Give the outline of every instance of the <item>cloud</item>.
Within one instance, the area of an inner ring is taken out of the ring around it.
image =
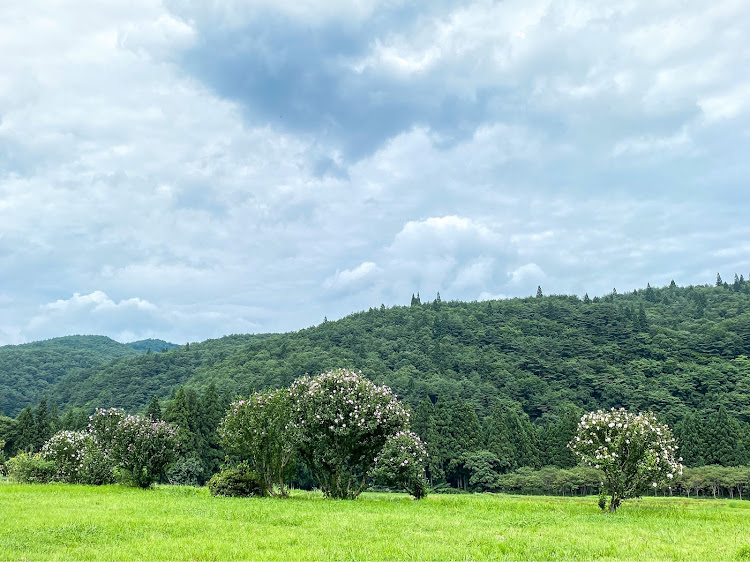
[[[361,286],[378,274],[381,270],[376,263],[367,261],[362,263],[354,269],[350,270],[337,271],[336,274],[326,279],[323,285],[325,288],[339,291]]]
[[[691,140],[686,130],[684,129],[673,135],[666,137],[655,137],[650,135],[633,138],[624,139],[616,144],[613,150],[613,156],[618,157],[626,155],[635,155],[644,154],[659,157],[665,152],[670,152],[683,151],[691,147]]]
[[[115,301],[102,291],[96,291],[83,295],[77,293],[68,299],[60,299],[40,306],[38,312],[30,321],[27,330],[50,337],[57,335],[60,326],[66,326],[69,334],[107,334],[120,338],[125,334],[136,334],[140,326],[148,326],[152,334],[165,326],[158,307],[147,301],[136,297]]]
[[[535,263],[529,263],[521,266],[510,273],[511,282],[515,284],[521,284],[531,279],[532,284],[536,282],[541,282],[544,278],[545,275],[543,270]]]
[[[646,285],[711,282],[717,270],[726,278],[750,268],[736,241],[750,238],[746,200],[748,113],[744,31],[750,23],[750,11],[742,1],[665,3],[636,1],[614,4],[540,0],[400,2],[260,2],[167,0],[60,3],[31,0],[3,6],[0,27],[0,254],[4,299],[0,301],[0,344],[81,331],[124,337],[153,335],[182,342],[235,332],[291,330],[380,304],[408,304],[412,292],[467,300],[533,294],[542,272],[545,293],[601,294]]]

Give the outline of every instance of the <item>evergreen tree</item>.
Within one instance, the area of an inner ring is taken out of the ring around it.
[[[502,473],[517,468],[516,460],[515,447],[506,422],[505,408],[500,404],[496,404],[492,411],[487,428],[486,441],[486,448],[495,455],[500,460]]]
[[[14,448],[14,452],[21,452],[34,450],[37,439],[37,429],[34,418],[34,414],[31,406],[27,406],[17,417],[15,427],[15,433],[12,440]]]
[[[42,446],[54,433],[54,431],[48,410],[47,399],[43,396],[37,408],[34,416],[35,436],[33,443],[34,450],[39,450]]]
[[[197,437],[191,428],[191,410],[187,393],[184,387],[180,387],[175,395],[165,414],[166,421],[177,426],[177,436],[180,447],[185,455],[195,454],[197,449]]]
[[[59,430],[76,431],[82,431],[87,429],[89,421],[89,416],[85,410],[78,408],[69,408],[65,413],[60,421]]]
[[[639,305],[639,309],[637,319],[637,328],[639,332],[648,332],[649,330],[648,320],[646,315],[644,306],[642,302]]]
[[[538,286],[536,294],[536,298],[542,298],[543,296],[543,294],[541,286]]]
[[[588,295],[588,293],[585,293],[583,298],[583,302],[586,304],[589,304],[591,301]]]
[[[721,277],[719,273],[717,273],[716,278],[715,286],[718,287],[719,287],[723,286],[723,282]]]
[[[466,466],[467,454],[481,450],[482,446],[481,427],[475,410],[469,403],[462,401],[453,401],[450,406],[450,425],[448,439],[449,460],[446,470],[446,478],[455,486],[462,489],[468,489],[470,473],[469,467]]]
[[[428,454],[426,466],[427,472],[427,476],[431,486],[445,478],[445,474],[441,467],[442,463],[442,458],[440,454],[438,429],[435,419],[435,408],[429,397],[425,397],[418,405],[411,419],[413,431],[420,437],[426,446]]]
[[[200,429],[202,436],[203,449],[201,453],[201,462],[204,468],[204,475],[206,479],[219,470],[224,456],[224,451],[219,442],[218,428],[226,410],[218,394],[216,385],[212,382],[203,394],[201,402]]]
[[[512,440],[515,446],[514,457],[512,465],[514,468],[527,466],[528,467],[538,467],[539,463],[537,448],[535,428],[531,423],[526,413],[515,409],[508,409],[505,414],[505,422]]]
[[[150,402],[147,408],[146,413],[146,417],[154,421],[158,421],[162,420],[162,411],[160,403],[157,396],[154,396]]]
[[[707,464],[718,464],[724,466],[738,466],[747,462],[740,426],[737,420],[729,415],[723,404],[718,411],[708,416],[706,424],[704,457]]]
[[[554,424],[549,424],[546,438],[545,449],[547,463],[562,468],[572,468],[577,464],[577,460],[573,451],[569,449],[568,445],[576,434],[581,415],[579,411],[572,407],[568,407]]]
[[[675,426],[675,436],[678,442],[680,456],[682,456],[684,464],[689,467],[694,467],[706,465],[703,454],[705,447],[705,438],[703,434],[704,423],[696,412],[690,412]]]

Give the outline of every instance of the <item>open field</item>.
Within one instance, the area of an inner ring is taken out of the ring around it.
[[[596,506],[596,498],[571,498],[488,495],[432,495],[419,503],[399,494],[365,494],[355,501],[328,501],[313,493],[297,492],[288,500],[212,498],[205,489],[163,486],[146,491],[117,486],[23,485],[0,482],[0,560],[259,560],[475,560],[494,559],[537,560],[750,560],[750,501],[649,498],[627,501],[616,515],[603,514]]]

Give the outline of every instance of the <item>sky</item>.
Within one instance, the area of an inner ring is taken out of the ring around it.
[[[279,0],[107,0],[12,0],[0,2],[0,346],[74,334],[102,334],[123,342],[152,337],[183,344],[229,334],[295,331],[372,307],[408,305],[414,292],[426,300],[488,300],[543,294],[599,295],[667,284],[713,284],[717,273],[731,283],[736,272],[750,278],[750,41],[750,4],[745,0],[509,0],[503,1]]]

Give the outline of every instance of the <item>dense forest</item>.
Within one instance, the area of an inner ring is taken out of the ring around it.
[[[412,297],[410,306],[378,307],[294,333],[232,336],[155,353],[130,352],[89,364],[77,364],[63,353],[54,363],[34,358],[45,342],[10,348],[23,351],[13,362],[5,358],[8,348],[0,348],[0,380],[13,387],[0,405],[0,433],[9,454],[24,415],[26,426],[40,413],[40,397],[45,396],[44,410],[54,413],[60,426],[78,424],[96,407],[121,407],[134,412],[161,404],[159,412],[171,421],[192,420],[184,430],[206,472],[213,470],[220,455],[210,427],[222,406],[237,395],[245,396],[257,390],[287,386],[300,375],[318,373],[337,367],[360,369],[375,382],[388,385],[414,410],[413,428],[426,439],[431,454],[429,472],[433,484],[445,483],[464,488],[475,485],[481,473],[491,479],[522,467],[573,467],[574,459],[565,447],[582,412],[600,408],[621,407],[650,411],[675,428],[687,466],[750,464],[750,283],[737,275],[730,284],[717,277],[715,285],[653,288],[611,293],[602,297],[544,296],[541,287],[535,297],[467,303]]]
[[[103,336],[68,336],[21,345],[0,347],[0,414],[15,416],[25,405],[38,403],[43,396],[55,392],[51,389],[62,377],[83,370],[91,369],[121,358],[138,356],[142,354],[165,351],[179,346],[160,340],[152,339],[123,344]]]

